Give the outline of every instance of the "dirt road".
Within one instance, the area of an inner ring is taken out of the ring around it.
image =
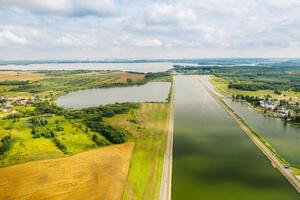
[[[174,75],[172,90],[171,104],[169,124],[168,134],[167,139],[166,150],[164,156],[163,167],[161,184],[160,199],[161,200],[171,200],[171,186],[172,172],[173,144],[173,136],[174,116],[174,103],[175,81],[175,77]]]

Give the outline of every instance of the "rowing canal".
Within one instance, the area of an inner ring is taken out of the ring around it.
[[[180,199],[184,200],[189,199],[214,200],[251,200],[255,199],[272,200],[300,200],[299,195],[281,174],[277,170],[273,168],[269,161],[251,141],[248,137],[215,101],[199,82],[199,76],[177,76],[175,80],[175,107],[173,163],[172,192],[172,199],[176,200]]]
[[[300,127],[298,126],[287,123],[285,123],[281,120],[277,118],[267,116],[252,109],[244,102],[237,101],[233,101],[231,98],[223,97],[223,101],[241,117],[251,128],[253,130],[262,137],[275,149],[277,154],[284,158],[288,162],[296,166],[300,166]],[[210,82],[208,76],[201,76],[201,79],[208,88],[213,91],[214,87]]]
[[[300,128],[283,122],[280,119],[272,117],[268,117],[264,115],[253,110],[249,109],[246,103],[233,101],[227,97],[224,101],[241,117],[248,123],[250,127],[267,141],[275,148],[278,154],[290,163],[300,167]]]

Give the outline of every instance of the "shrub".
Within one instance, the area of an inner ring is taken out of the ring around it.
[[[63,144],[56,138],[52,138],[53,143],[55,144],[58,149],[60,149],[65,155],[67,152],[67,147]]]
[[[107,145],[107,142],[103,140],[99,139],[97,135],[93,135],[92,138],[92,139],[97,145],[98,146],[102,146]]]
[[[12,141],[11,136],[6,136],[2,138],[0,142],[0,155],[4,154],[4,153],[10,149]]]

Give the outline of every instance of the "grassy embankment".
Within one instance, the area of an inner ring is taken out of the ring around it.
[[[262,98],[266,98],[266,97],[274,99],[283,100],[284,100],[295,103],[297,102],[300,103],[300,92],[290,91],[292,90],[281,91],[281,94],[277,94],[272,90],[266,90],[248,91],[229,88],[228,87],[229,81],[225,79],[219,77],[211,76],[210,82],[215,86],[217,91],[225,96],[230,97],[234,94],[235,95],[252,96]],[[252,106],[250,103],[247,103],[252,109],[256,111],[272,117],[276,116],[276,112],[269,110],[265,113],[265,109],[259,106],[257,107]],[[289,121],[288,122],[288,123],[293,124],[297,126],[300,126],[300,124]]]
[[[299,169],[295,168],[292,169],[294,170],[289,170],[285,169],[284,165],[288,163],[276,152],[276,151],[266,140],[255,132],[250,126],[225,103],[220,97],[215,94],[210,90],[203,84],[203,86],[217,102],[222,107],[223,107],[226,112],[240,127],[250,138],[265,155],[272,163],[272,165],[280,171],[295,188],[299,193],[300,189],[300,183],[297,177],[296,176],[298,175]]]
[[[105,120],[105,122],[129,134],[131,137],[130,141],[135,142],[135,145],[133,157],[130,168],[129,175],[123,198],[124,200],[131,199],[158,199],[159,195],[163,161],[166,141],[169,118],[170,104],[165,104],[143,103],[140,109],[131,111],[127,114],[118,115]]]
[[[247,91],[239,90],[235,90],[228,88],[228,82],[222,78],[214,77],[209,81],[215,86],[217,91],[222,94],[226,96],[231,97],[232,94],[236,94],[253,96],[257,96],[264,97],[268,95],[270,95],[275,98],[280,99],[286,99],[286,100],[291,98],[296,99],[300,97],[300,93],[298,92],[287,91],[283,91],[281,95],[275,94],[273,91],[269,90]],[[240,117],[225,103],[221,100],[224,105],[225,105],[227,109],[231,110],[236,116],[255,136],[259,138],[262,143],[272,152],[276,155],[276,156],[283,164],[287,164],[287,163],[284,158],[279,155],[278,154],[274,148],[262,137],[258,134]],[[292,169],[294,175],[300,175],[300,169],[297,167],[295,165]],[[263,113],[263,109],[255,108],[249,104],[249,106],[253,109],[259,112]]]

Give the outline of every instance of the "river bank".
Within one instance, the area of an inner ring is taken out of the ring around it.
[[[300,182],[297,178],[293,173],[291,169],[287,169],[285,166],[286,164],[282,159],[282,158],[277,157],[271,149],[264,144],[264,143],[250,127],[242,120],[241,119],[227,104],[223,102],[221,98],[215,94],[209,89],[207,87],[205,84],[204,85],[200,79],[199,81],[201,84],[206,90],[226,112],[240,127],[249,137],[254,143],[264,154],[271,162],[274,167],[280,171],[295,189],[300,193]]]
[[[213,85],[215,90],[220,94],[224,96],[232,99],[236,101],[241,101],[245,103],[253,110],[266,116],[275,118],[280,119],[285,123],[290,124],[294,126],[300,127],[300,123],[299,123],[297,118],[298,114],[295,110],[299,110],[299,104],[300,102],[295,99],[300,99],[299,92],[296,96],[297,93],[291,94],[291,92],[286,91],[280,95],[268,90],[250,91],[234,89],[228,87],[228,83],[224,83],[222,78],[210,75],[209,82]],[[292,98],[295,101],[291,101]]]
[[[161,183],[160,198],[160,200],[171,200],[172,177],[172,172],[173,152],[173,138],[174,118],[174,100],[175,88],[174,84],[176,75],[173,78],[171,95],[170,104],[171,105],[169,117],[169,125],[167,139],[166,149],[164,154],[163,167]]]
[[[180,76],[176,76],[175,87],[176,88],[174,106],[174,136],[172,178],[172,200],[199,199],[200,196],[202,199],[219,200],[241,200],[239,199],[248,200],[258,199],[271,200],[280,200],[284,199],[295,200],[299,200],[299,195],[297,192],[277,170],[273,168],[263,154],[233,120],[226,114],[224,110],[209,94],[199,83],[199,76]]]

